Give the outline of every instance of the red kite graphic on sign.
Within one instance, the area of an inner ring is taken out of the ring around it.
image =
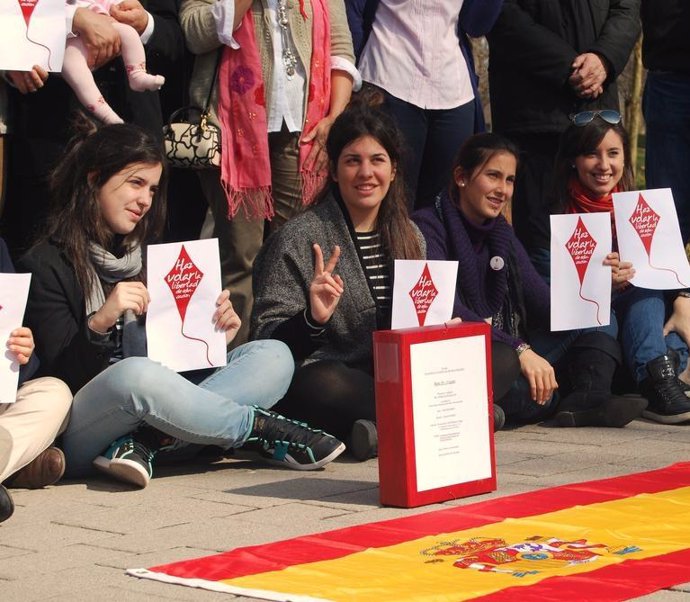
[[[205,340],[189,336],[184,333],[184,325],[186,317],[186,313],[191,299],[199,285],[204,275],[194,263],[183,245],[175,263],[164,279],[172,293],[181,319],[181,327],[180,331],[183,337],[188,339],[202,342],[206,347],[206,355],[209,366],[213,365],[209,357],[209,345]]]
[[[579,217],[575,230],[565,245],[566,250],[568,251],[573,261],[579,277],[579,295],[582,300],[592,303],[596,306],[597,310],[596,317],[597,321],[601,326],[602,322],[599,318],[600,305],[594,300],[582,296],[582,288],[588,267],[593,254],[596,248],[597,243],[591,235],[583,222],[581,217]]]
[[[676,271],[672,269],[654,266],[651,262],[652,245],[654,238],[661,216],[651,208],[640,192],[637,203],[629,221],[638,235],[646,251],[648,259],[649,266],[654,269],[673,273],[677,281],[684,287],[688,286],[681,282]]]
[[[31,18],[35,8],[39,1],[40,0],[17,0],[26,24],[26,29],[25,36],[28,41],[44,48],[48,51],[48,68],[51,69],[50,65],[51,51],[49,47],[36,41],[31,39],[28,34]],[[46,0],[50,2],[55,0]]]
[[[428,265],[426,262],[424,268],[419,280],[409,292],[411,298],[414,305],[418,320],[419,326],[424,326],[426,318],[429,308],[438,294],[438,292],[432,280]]]

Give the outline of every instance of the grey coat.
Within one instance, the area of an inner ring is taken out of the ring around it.
[[[372,333],[377,329],[375,304],[347,222],[337,201],[331,197],[316,206],[293,218],[268,240],[255,260],[253,276],[254,303],[251,321],[251,338],[256,339],[269,339],[278,325],[306,309],[308,305],[308,290],[314,275],[313,243],[320,244],[326,262],[334,246],[339,245],[342,251],[336,270],[343,280],[345,290],[333,315],[326,326],[324,343],[304,361],[304,364],[323,359],[339,360],[351,366],[370,365],[372,354]],[[425,255],[424,239],[414,225],[422,246],[422,251]]]

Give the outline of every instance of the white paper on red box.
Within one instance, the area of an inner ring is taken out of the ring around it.
[[[15,354],[5,347],[11,332],[22,325],[28,296],[31,277],[31,274],[12,274],[0,273],[0,341],[3,351],[0,361],[0,404],[16,402],[17,390],[20,366]]]
[[[488,402],[485,337],[481,336],[465,337],[410,345],[410,362],[416,467],[417,490],[421,492],[487,478],[492,476],[490,431],[487,427]]]
[[[396,329],[443,324],[452,318],[458,267],[458,261],[418,260],[394,260],[394,274],[391,329]]]
[[[49,71],[61,72],[66,42],[66,14],[64,0],[0,0],[0,69],[27,71],[38,65]]]
[[[630,282],[637,287],[660,290],[670,290],[690,287],[690,269],[681,235],[675,206],[671,190],[667,188],[613,193],[613,200],[618,247],[621,259],[632,262],[636,274]]]
[[[551,331],[559,331],[608,325],[610,321],[611,291],[611,268],[603,264],[607,254],[611,252],[611,222],[610,213],[600,213],[551,215]]]
[[[147,286],[151,298],[146,323],[148,357],[176,371],[184,371],[226,365],[226,345],[225,334],[217,330],[212,321],[221,287],[221,277],[218,244],[217,239],[200,240],[149,246],[147,260]]]

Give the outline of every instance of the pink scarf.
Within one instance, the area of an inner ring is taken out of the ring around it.
[[[218,115],[221,127],[222,144],[221,165],[221,182],[228,201],[228,217],[233,218],[241,206],[248,217],[269,218],[274,214],[271,184],[271,174],[265,94],[259,50],[256,41],[252,9],[246,12],[240,27],[233,33],[241,49],[234,50],[226,46],[223,52],[219,69]],[[312,12],[312,47],[304,133],[308,132],[327,114],[330,102],[330,23],[326,0],[311,0]],[[313,146],[313,142],[300,145],[299,167],[302,183],[302,196],[304,205],[310,204],[328,173],[305,169],[305,160]],[[299,0],[301,17],[307,19],[303,0]]]

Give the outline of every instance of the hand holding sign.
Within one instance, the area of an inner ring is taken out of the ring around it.
[[[14,353],[19,364],[23,365],[27,364],[34,350],[35,346],[32,331],[27,327],[20,327],[11,332],[7,345],[10,351]]]
[[[323,325],[329,321],[335,310],[344,291],[344,284],[339,275],[332,275],[340,256],[340,247],[335,245],[327,264],[324,267],[324,258],[320,245],[313,243],[314,261],[314,277],[309,288],[309,299],[312,319],[317,323]]]
[[[97,332],[104,333],[114,326],[117,321],[127,310],[132,310],[137,316],[146,313],[150,299],[149,294],[144,284],[140,282],[119,282],[111,292],[102,307],[96,311],[89,321],[89,328]]]

